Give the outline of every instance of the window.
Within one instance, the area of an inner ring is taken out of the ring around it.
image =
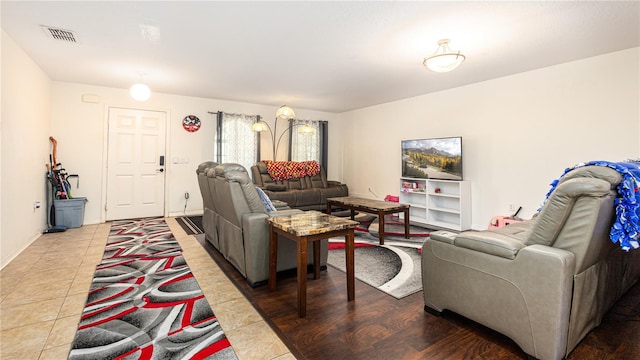
[[[251,126],[260,119],[258,115],[253,116],[241,114],[234,114],[218,112],[217,119],[216,152],[216,161],[219,163],[237,163],[243,165],[249,173],[250,167],[256,164],[258,157],[258,134],[251,130]]]
[[[289,157],[290,161],[300,161],[315,160],[327,170],[327,135],[328,121],[317,121],[292,119],[288,122],[291,128],[290,132]],[[312,134],[303,134],[298,131],[303,124],[309,126],[316,131]]]

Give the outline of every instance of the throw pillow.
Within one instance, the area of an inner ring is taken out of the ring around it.
[[[269,198],[264,192],[261,188],[256,186],[256,189],[259,196],[267,212],[275,211],[276,209]]]

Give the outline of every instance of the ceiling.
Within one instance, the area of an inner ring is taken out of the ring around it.
[[[277,106],[285,103],[293,107],[338,113],[478,82],[602,54],[640,46],[640,1],[473,1],[408,2],[400,1],[307,1],[287,2],[151,1],[61,2],[1,1],[1,26],[53,80],[127,89],[141,78],[155,92],[238,101]],[[466,55],[466,61],[453,72],[441,74],[428,71],[422,64],[422,59],[436,51],[438,39],[450,38],[450,47]],[[71,43],[49,38],[40,25],[57,27],[74,32],[77,42]]]

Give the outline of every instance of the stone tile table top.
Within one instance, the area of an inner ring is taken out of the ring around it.
[[[362,198],[358,197],[350,196],[345,197],[338,197],[328,198],[327,200],[332,202],[336,204],[347,206],[356,206],[362,208],[366,208],[376,212],[381,210],[384,211],[397,210],[401,210],[409,207],[409,205],[395,202],[390,202],[378,200]]]
[[[359,222],[344,218],[328,215],[317,211],[308,211],[301,214],[268,218],[267,221],[277,228],[297,236],[306,236],[324,233],[338,230],[342,230],[355,227]]]

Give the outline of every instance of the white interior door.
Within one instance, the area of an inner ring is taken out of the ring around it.
[[[167,113],[163,112],[116,108],[109,108],[108,152],[107,171],[106,220],[127,219],[131,218],[160,216],[164,216],[165,159],[165,137]]]

